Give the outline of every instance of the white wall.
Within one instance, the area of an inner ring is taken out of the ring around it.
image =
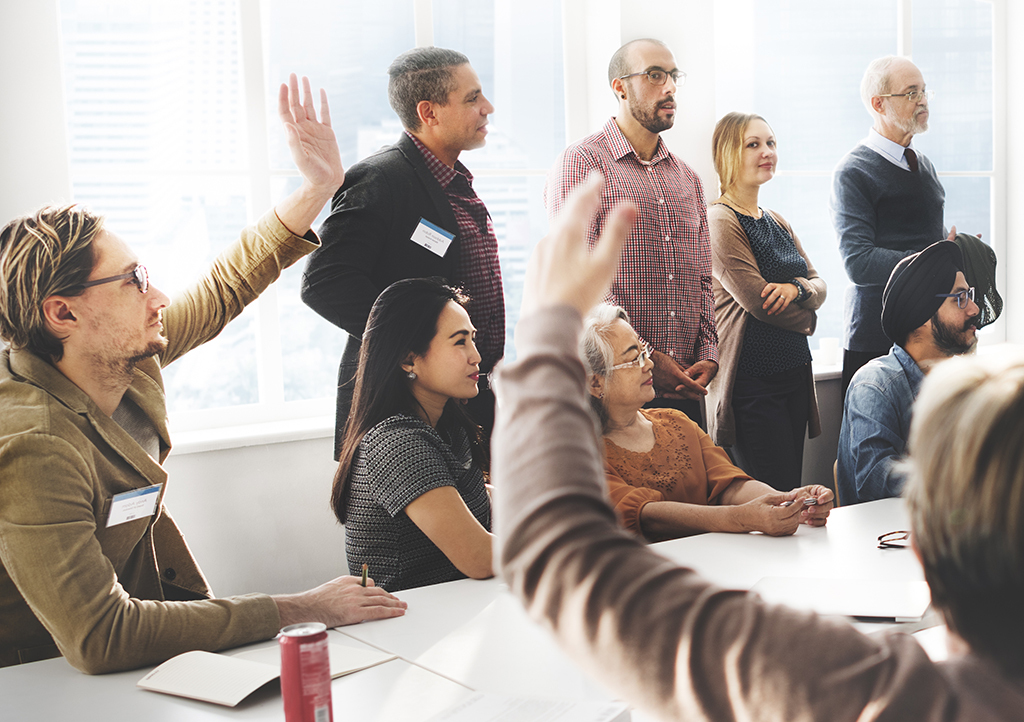
[[[328,503],[335,464],[333,460],[333,437],[309,440],[182,455],[172,453],[165,465],[170,477],[165,500],[217,595],[223,596],[250,592],[285,593],[301,591],[347,572],[343,527],[336,522]]]

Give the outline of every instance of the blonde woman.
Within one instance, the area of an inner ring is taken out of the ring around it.
[[[719,340],[720,371],[708,390],[708,429],[716,444],[730,447],[735,461],[747,473],[782,491],[800,487],[804,437],[809,429],[811,439],[820,433],[808,338],[815,330],[817,310],[825,300],[826,288],[789,224],[776,212],[759,207],[759,188],[774,177],[778,156],[775,137],[770,126],[759,115],[729,113],[717,123],[713,136],[713,161],[720,180],[721,196],[709,206],[708,217],[713,259],[713,282]]]

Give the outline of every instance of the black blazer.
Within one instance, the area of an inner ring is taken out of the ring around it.
[[[319,230],[322,245],[308,257],[302,280],[301,298],[314,312],[349,333],[339,367],[336,414],[335,455],[337,460],[352,400],[361,339],[372,306],[379,294],[393,282],[407,278],[434,276],[454,280],[461,247],[456,218],[444,190],[431,173],[415,143],[404,132],[396,144],[382,149],[348,169],[345,182],[332,199],[331,212]],[[412,241],[411,237],[422,217],[455,235],[443,258]]]
[[[443,189],[427,167],[421,153],[412,140],[404,132],[396,145],[385,147],[347,170],[345,183],[334,196],[330,214],[318,231],[323,245],[309,256],[303,276],[301,298],[314,311],[355,338],[361,338],[372,306],[378,295],[393,282],[412,277],[440,276],[453,280],[461,248],[456,218]],[[422,217],[455,235],[443,258],[412,241],[411,237]]]

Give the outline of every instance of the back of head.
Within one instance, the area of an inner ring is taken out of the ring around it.
[[[433,47],[413,48],[401,54],[393,61],[388,70],[389,78],[388,91],[389,103],[407,130],[414,131],[419,129],[420,123],[416,108],[419,102],[425,100],[446,106],[450,93],[456,89],[456,82],[452,71],[455,67],[469,63],[468,57],[458,51]]]
[[[416,414],[417,403],[402,365],[411,354],[421,356],[426,353],[437,331],[438,320],[447,303],[452,302],[465,306],[469,298],[439,277],[406,279],[395,282],[382,292],[372,307],[363,336],[352,404],[339,457],[339,466],[335,479],[332,502],[339,520],[344,521],[347,504],[347,482],[357,447],[365,434],[378,423],[398,413]]]
[[[950,628],[966,641],[976,654],[994,660],[1008,675],[1024,674],[1024,518],[1024,352],[977,357],[961,357],[942,362],[927,375],[916,403],[909,443],[909,480],[905,495],[910,509],[914,539],[919,549],[935,607],[942,611]]]
[[[734,185],[738,177],[740,169],[744,135],[749,123],[755,119],[764,120],[761,116],[751,113],[730,112],[721,118],[715,126],[712,139],[712,148],[714,168],[719,177],[720,193],[724,194]]]
[[[77,206],[48,206],[33,214],[12,220],[0,232],[0,337],[14,348],[26,349],[44,358],[59,360],[63,357],[63,343],[50,332],[43,315],[43,301],[53,295],[75,295],[83,290],[77,287],[86,282],[94,264],[92,242],[103,227],[103,218]]]
[[[878,58],[872,61],[867,68],[862,79],[860,90],[862,102],[873,119],[877,114],[871,104],[872,97],[890,92],[890,81],[894,63],[899,60],[899,56],[890,55]]]

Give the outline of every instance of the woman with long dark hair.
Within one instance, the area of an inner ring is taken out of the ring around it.
[[[436,278],[405,279],[389,286],[375,301],[364,333],[352,407],[342,444],[332,491],[332,505],[339,520],[346,525],[346,551],[351,574],[360,573],[364,562],[379,586],[392,591],[468,577],[491,577],[490,503],[484,480],[488,465],[486,445],[478,428],[464,411],[462,401],[477,395],[480,357],[474,342],[475,330],[466,311],[467,296]]]

